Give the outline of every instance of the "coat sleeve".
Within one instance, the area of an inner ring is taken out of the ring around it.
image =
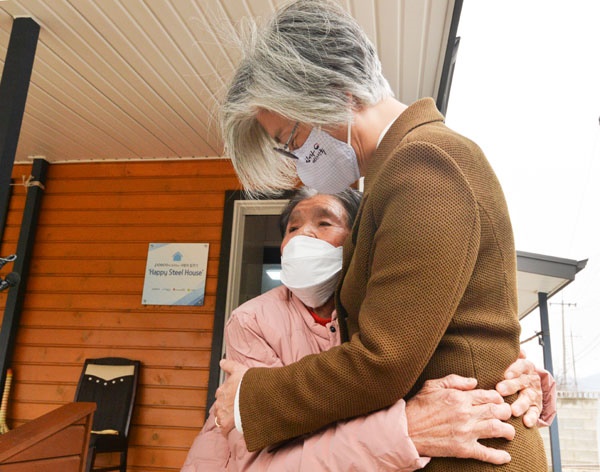
[[[238,443],[244,446],[244,453],[254,458],[250,466],[236,469],[240,471],[297,472],[346,472],[352,470],[368,471],[367,470],[409,472],[423,468],[429,462],[429,458],[421,458],[408,437],[405,418],[404,401],[401,400],[389,408],[345,422],[340,422],[310,436],[300,438],[273,450],[266,449],[257,454],[247,452],[244,442]]]
[[[333,422],[361,415],[389,406],[409,392],[436,349],[452,318],[469,281],[476,261],[480,238],[480,222],[476,199],[462,172],[444,151],[432,145],[416,143],[404,146],[393,159],[393,165],[383,167],[368,199],[362,208],[363,213],[354,227],[362,225],[367,211],[376,230],[372,244],[370,266],[355,269],[371,272],[358,314],[358,331],[348,342],[321,354],[306,357],[295,363],[279,369],[249,369],[243,377],[240,389],[240,410],[247,447],[253,450],[313,431]],[[344,279],[341,290],[342,297],[347,284]]]
[[[230,454],[229,444],[226,437],[222,435],[220,431],[215,424],[212,410],[202,429],[194,441],[188,453],[181,472],[229,472],[228,466]]]
[[[212,410],[204,427],[191,447],[182,472],[292,472],[311,472],[317,470],[327,472],[344,472],[350,470],[369,470],[410,472],[424,467],[430,459],[420,457],[408,435],[404,400],[388,408],[347,422],[341,422],[309,436],[303,437],[275,448],[267,449],[256,452],[248,452],[243,436],[234,429],[226,439],[215,426]],[[270,366],[281,365],[281,361],[262,336],[260,328],[252,319],[233,317],[228,324],[226,336],[228,358],[253,366]]]

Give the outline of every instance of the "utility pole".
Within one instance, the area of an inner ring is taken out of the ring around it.
[[[563,363],[562,378],[561,384],[563,389],[567,389],[567,353],[566,344],[565,315],[564,311],[565,307],[575,307],[578,305],[575,303],[571,303],[562,301],[557,303],[550,303],[550,305],[560,305],[561,307],[562,338]],[[574,368],[574,357],[572,360]],[[571,337],[571,343],[572,341],[572,335]],[[576,378],[575,380],[575,386],[576,384]],[[573,346],[570,347],[573,348]]]
[[[570,329],[571,354],[572,364],[573,369],[574,387],[574,391],[578,391],[578,387],[576,370],[576,366],[574,348],[573,336],[572,329]]]

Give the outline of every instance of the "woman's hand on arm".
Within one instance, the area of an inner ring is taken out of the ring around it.
[[[422,389],[407,402],[406,409],[409,435],[421,456],[471,458],[495,464],[503,464],[510,461],[510,455],[505,451],[484,446],[477,440],[487,438],[504,438],[510,440],[515,436],[515,429],[505,421],[511,417],[511,408],[495,390],[475,390],[476,379],[461,377],[457,375],[450,375],[443,378],[426,381]]]
[[[235,427],[235,418],[234,413],[235,401],[235,397],[243,376],[248,369],[248,367],[231,360],[224,359],[220,361],[220,368],[229,375],[223,384],[216,390],[215,411],[217,420],[223,434],[226,435]]]
[[[523,416],[523,422],[527,427],[540,426],[548,426],[552,421],[556,413],[556,385],[553,377],[546,371],[539,369],[530,361],[525,358],[525,354],[522,350],[519,357],[505,372],[505,379],[497,384],[496,389],[501,395],[506,396],[518,393],[518,397],[511,406],[513,416],[518,417]]]

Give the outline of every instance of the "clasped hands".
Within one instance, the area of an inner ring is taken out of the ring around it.
[[[511,441],[515,435],[515,428],[506,422],[511,416],[522,417],[523,422],[528,428],[536,425],[543,409],[543,399],[540,378],[531,362],[525,359],[520,359],[505,372],[507,379],[498,383],[495,390],[475,389],[477,380],[456,375],[450,375],[443,378],[427,381],[419,392],[406,403],[406,411],[409,436],[421,456],[469,458],[496,464],[506,464],[511,458],[507,451],[484,446],[477,440],[489,438],[504,438]],[[518,398],[510,405],[504,402],[503,396],[507,396],[519,392]]]
[[[540,378],[533,363],[524,358],[523,352],[520,358],[507,369],[504,380],[498,383],[495,390],[476,389],[477,380],[453,375],[427,381],[419,392],[407,402],[406,407],[409,435],[422,456],[447,456],[478,459],[496,464],[502,464],[511,460],[508,452],[487,447],[478,442],[479,439],[500,437],[511,440],[515,433],[513,426],[504,422],[512,416],[521,417],[528,428],[536,425],[543,409],[543,398]],[[234,401],[237,390],[248,367],[231,360],[224,359],[220,363],[221,369],[228,374],[226,381],[217,389],[215,405],[215,421],[225,436],[235,427],[234,410]],[[504,402],[503,397],[518,393],[518,398],[510,405]]]

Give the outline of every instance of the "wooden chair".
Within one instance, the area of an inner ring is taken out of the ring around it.
[[[86,459],[93,414],[96,407],[94,403],[69,403],[0,436],[0,471],[5,472],[84,472],[86,467]]]
[[[75,402],[96,402],[97,408],[94,418],[89,446],[87,471],[109,471],[118,470],[122,472],[126,472],[129,435],[132,416],[135,402],[140,366],[140,361],[121,358],[110,357],[97,359],[86,359],[75,395]],[[97,453],[119,453],[120,457],[119,463],[113,466],[107,466],[95,468],[94,464]]]

